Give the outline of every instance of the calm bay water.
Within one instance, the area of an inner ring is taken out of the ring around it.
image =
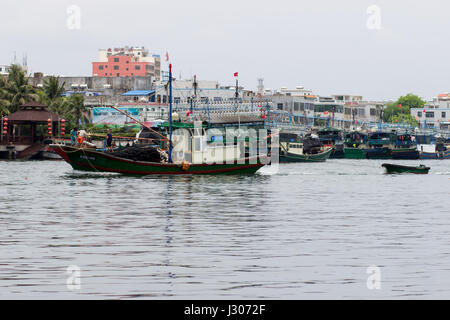
[[[325,163],[281,165],[278,174],[248,176],[138,177],[77,172],[64,162],[0,162],[0,298],[87,299],[238,299],[407,298],[450,298],[450,161],[420,161],[432,167],[429,175],[385,175],[378,160],[331,160]],[[67,266],[76,265],[81,269],[81,289],[70,291],[66,285],[68,277]],[[367,268],[373,265],[380,267],[381,290],[369,290],[367,286]],[[415,164],[420,162],[399,161],[398,163]]]

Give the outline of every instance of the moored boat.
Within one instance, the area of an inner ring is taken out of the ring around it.
[[[396,148],[391,150],[391,154],[393,159],[413,160],[415,160],[419,159],[420,155],[419,150],[418,152],[417,147],[411,147],[407,148]]]
[[[450,159],[450,150],[444,150],[446,151],[426,152],[420,152],[420,154],[419,159],[424,160],[434,160],[438,159],[439,160]]]
[[[379,131],[380,132],[375,132],[370,135],[368,143],[369,147],[364,149],[367,159],[391,159],[392,157],[391,151],[395,142],[396,133],[392,133]]]
[[[430,167],[427,167],[423,165],[417,166],[408,166],[393,164],[389,164],[385,163],[381,166],[385,168],[387,173],[391,174],[398,173],[404,173],[423,174],[428,174]]]
[[[330,147],[323,147],[317,136],[312,134],[306,134],[301,143],[298,138],[293,140],[283,139],[280,134],[280,163],[299,162],[322,162],[326,161],[330,157],[333,152],[334,148]]]
[[[327,128],[323,128],[317,131],[318,136],[320,141],[324,147],[329,147],[334,148],[329,158],[337,159],[344,158],[344,145],[342,137],[342,131],[338,129],[329,127]]]
[[[394,147],[391,151],[392,158],[395,159],[411,160],[415,160],[419,159],[420,154],[417,148],[417,143],[415,137],[407,133],[397,135]]]
[[[73,146],[51,145],[50,147],[57,153],[76,170],[103,172],[111,172],[127,174],[146,175],[163,175],[210,174],[252,174],[265,165],[266,157],[263,156],[240,159],[223,163],[208,163],[192,164],[184,161],[179,163],[171,163],[157,162],[139,161],[118,157],[113,154],[105,152],[100,152],[93,149],[78,148]]]
[[[333,148],[328,148],[322,152],[321,152],[314,154],[310,154],[301,152],[300,148],[292,148],[290,153],[289,151],[286,152],[282,151],[280,155],[280,163],[299,162],[323,162],[327,160],[330,156],[333,151]]]
[[[364,134],[360,132],[354,131],[356,132],[351,132],[346,134],[344,145],[344,157],[347,159],[366,159],[366,154],[363,149],[363,145],[367,142],[367,135]]]

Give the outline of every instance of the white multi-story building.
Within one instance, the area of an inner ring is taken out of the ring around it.
[[[386,105],[386,102],[363,101],[362,96],[348,95],[333,95],[329,97],[314,95],[311,90],[306,89],[300,85],[293,89],[282,88],[271,95],[266,92],[266,97],[270,97],[273,107],[275,113],[285,113],[284,117],[288,117],[290,122],[309,125],[316,123],[320,123],[335,127],[347,128],[354,124],[360,125],[364,124],[368,124],[380,121],[382,112]]]
[[[450,93],[443,93],[434,98],[430,102],[426,103],[423,108],[412,108],[410,111],[411,115],[416,118],[421,128],[434,128],[448,130],[450,129]]]
[[[9,73],[9,65],[0,65],[0,75],[8,75]]]
[[[436,128],[440,129],[449,130],[450,128],[450,108],[443,108],[439,107],[437,108],[433,105],[428,104],[421,108],[412,108],[410,112],[413,117],[418,121],[421,128]]]

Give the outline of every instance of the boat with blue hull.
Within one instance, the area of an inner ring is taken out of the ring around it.
[[[396,134],[393,132],[386,132],[378,131],[370,134],[368,141],[368,148],[363,149],[368,159],[391,159],[392,157],[391,150],[394,148],[391,146],[395,145],[396,138]]]
[[[427,160],[446,159],[450,159],[450,149],[447,145],[445,140],[443,139],[438,138],[436,141],[435,145],[421,145],[419,155],[420,159]]]
[[[403,134],[399,134],[397,135],[394,147],[391,151],[392,159],[412,160],[416,160],[420,158],[420,154],[417,148],[417,143],[415,137],[407,133]]]
[[[450,159],[450,150],[445,150],[445,151],[438,152],[440,151],[432,152],[420,152],[420,154],[419,159],[424,160],[439,160]]]

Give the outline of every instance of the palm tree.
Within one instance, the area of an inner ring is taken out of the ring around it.
[[[65,110],[65,101],[62,95],[65,91],[64,87],[65,83],[61,85],[59,83],[59,77],[51,76],[48,78],[43,80],[43,86],[42,99],[49,107],[50,111],[54,112],[62,117]]]
[[[66,118],[71,118],[75,121],[76,125],[80,125],[81,121],[85,121],[89,119],[88,118],[86,114],[88,112],[88,108],[84,105],[84,96],[80,94],[73,94],[66,100],[67,102],[66,113]]]
[[[9,114],[9,109],[10,103],[7,97],[7,78],[3,76],[0,75],[0,113],[1,115],[5,115]]]
[[[9,70],[9,73],[5,90],[5,98],[10,102],[9,108],[9,112],[14,112],[18,110],[19,106],[27,102],[34,101],[38,100],[39,96],[36,91],[29,83],[29,78],[25,76],[25,74],[22,69],[19,65],[12,65]]]
[[[43,90],[50,103],[51,103],[60,98],[65,91],[64,87],[65,83],[65,81],[61,86],[59,83],[59,77],[51,76],[43,80]]]

